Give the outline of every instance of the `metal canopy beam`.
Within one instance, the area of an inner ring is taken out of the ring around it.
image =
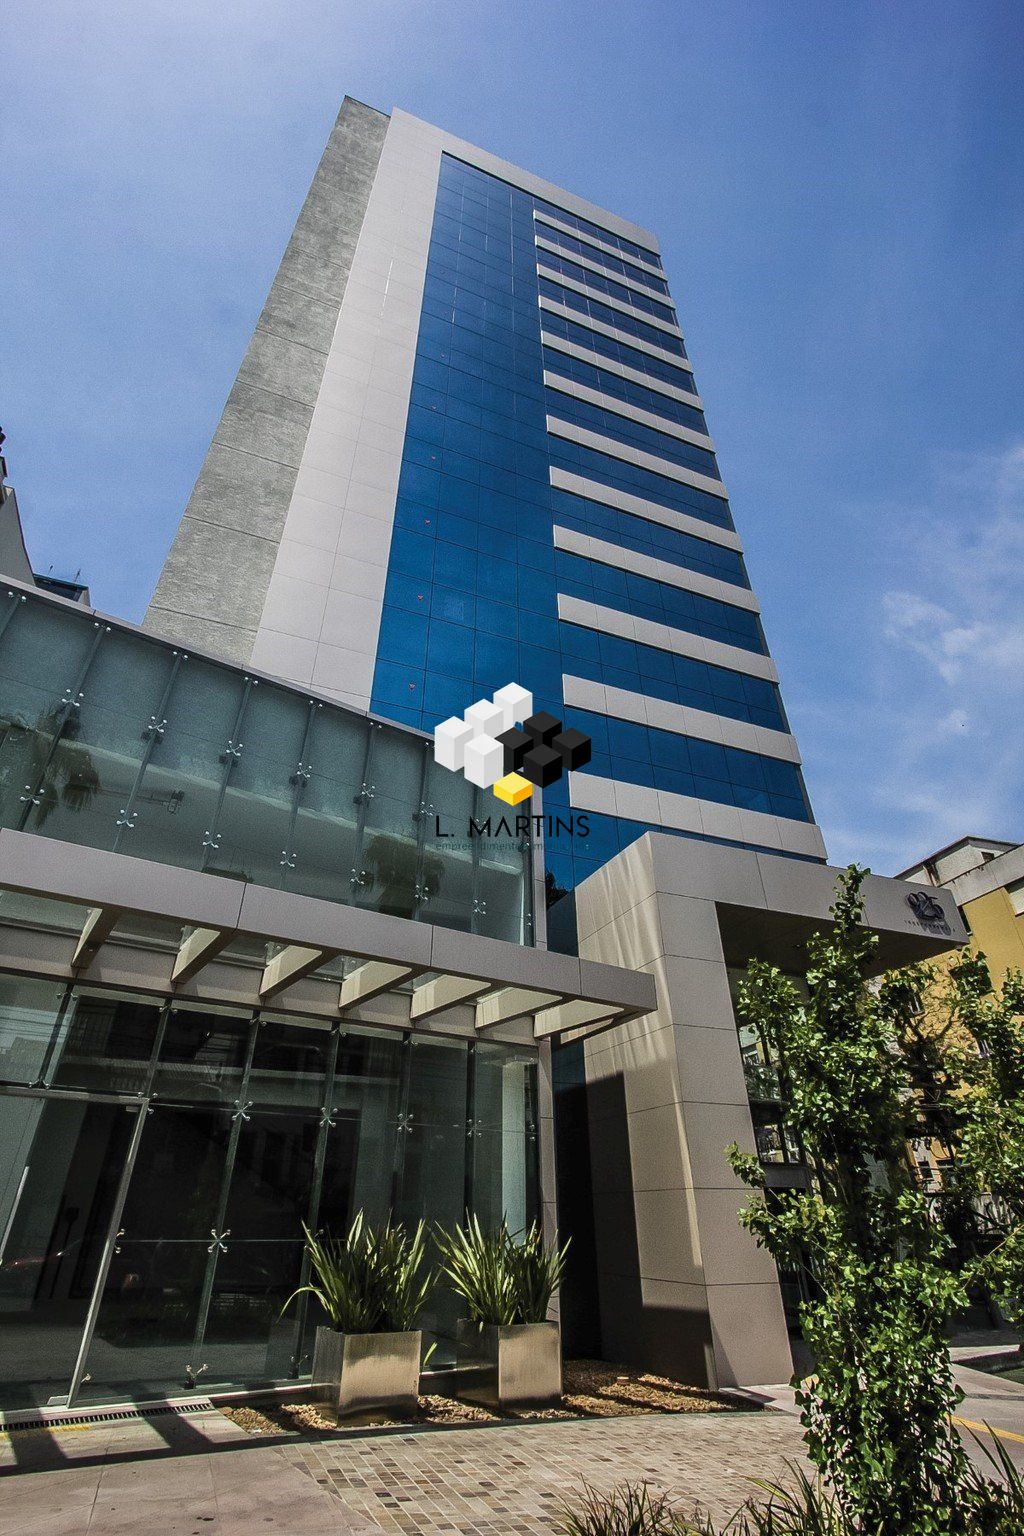
[[[359,966],[343,979],[338,1006],[344,1011],[370,1000],[402,983],[418,973],[419,968],[409,965],[379,961],[371,961]]]
[[[337,955],[338,950],[292,944],[285,947],[265,965],[259,989],[259,997],[265,1001],[275,996],[286,987],[310,974],[328,960]]]
[[[173,985],[180,985],[190,980],[226,947],[232,936],[232,931],[198,926],[181,943],[172,970],[171,980]]]
[[[471,1001],[481,994],[493,989],[493,981],[483,981],[445,973],[423,984],[414,991],[411,1002],[410,1022],[421,1021],[454,1006]]]
[[[627,1009],[610,1018],[566,1030],[561,1034],[558,1041],[559,1045],[567,1045],[579,1040],[589,1040],[631,1021],[631,1020],[645,1016],[640,1010]]]
[[[93,960],[100,949],[110,936],[118,920],[122,915],[122,909],[117,906],[92,907],[88,912],[71,961],[71,968],[76,971],[85,967]]]
[[[563,1033],[568,1030],[579,1030],[588,1025],[620,1022],[623,1014],[628,1012],[632,1015],[635,1011],[624,1009],[621,1004],[579,1000],[566,1001],[538,1012],[534,1020],[534,1037],[539,1040]]]
[[[527,1014],[532,1014],[561,1000],[561,994],[520,987],[511,987],[488,993],[480,998],[476,1005],[476,1028],[483,1031]]]

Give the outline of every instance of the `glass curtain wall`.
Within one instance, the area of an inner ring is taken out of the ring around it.
[[[71,1401],[143,1400],[191,1389],[296,1381],[309,1372],[317,1308],[302,1301],[281,1315],[286,1298],[307,1278],[302,1227],[341,1233],[361,1208],[369,1220],[459,1221],[466,1210],[520,1229],[539,1215],[535,1050],[327,1022],[301,1026],[283,1019],[57,985],[48,980],[0,975],[0,1405],[11,1407]],[[438,1365],[452,1361],[457,1308],[451,1295],[437,1293],[423,1322]]]
[[[494,798],[434,764],[430,740],[201,657],[187,656],[165,643],[44,599],[0,591],[0,825],[517,942],[532,943],[528,841],[521,840],[502,861],[482,863],[470,847],[469,818],[489,815]],[[436,836],[439,816],[447,837]]]
[[[799,770],[791,763],[591,714],[562,704],[565,676],[601,683],[777,730],[787,730],[778,688],[740,665],[739,671],[574,624],[559,614],[559,596],[619,610],[759,655],[768,652],[759,621],[740,595],[730,605],[728,586],[749,587],[741,555],[698,532],[734,526],[713,452],[690,437],[707,429],[681,338],[657,255],[457,159],[443,154],[439,174],[371,704],[381,714],[427,730],[512,680],[532,690],[534,705],[592,736],[596,746],[585,772],[802,821],[811,819]],[[569,888],[647,830],[647,825],[596,813],[568,834],[568,785],[564,779],[544,793],[544,811],[555,813],[546,841],[546,865],[559,889]],[[556,548],[556,527],[712,575],[726,587],[720,601],[689,590],[693,584],[650,579]],[[660,510],[659,522],[615,510],[624,493]],[[578,397],[578,384],[624,404],[625,413]],[[594,499],[566,492],[565,475],[598,486]],[[623,726],[631,752],[604,745]],[[667,473],[629,461],[638,448]],[[602,449],[575,441],[582,428]],[[639,421],[632,406],[664,424]],[[695,469],[707,487],[688,483]],[[687,533],[672,525],[685,513]]]

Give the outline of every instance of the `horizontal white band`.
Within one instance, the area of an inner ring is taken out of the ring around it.
[[[701,519],[589,479],[556,466],[551,466],[549,472],[551,486],[590,499],[633,515],[691,535],[703,541],[742,552],[742,545],[739,535],[733,530],[723,528]]]
[[[552,241],[544,238],[539,234],[534,237],[537,248],[566,261],[572,262],[586,270],[647,297],[653,301],[663,304],[670,309],[674,308],[673,302],[669,294],[610,269],[606,266],[577,253],[569,251]]]
[[[556,599],[559,620],[670,652],[772,682],[778,683],[778,671],[771,657],[603,605],[559,593]]]
[[[720,497],[724,500],[728,499],[728,493],[722,481],[636,448],[629,444],[548,415],[546,419],[546,428],[549,433],[621,460],[664,477]]]
[[[569,803],[575,809],[610,815],[637,822],[824,859],[825,849],[820,829],[814,824],[722,804],[584,773],[569,773]]]
[[[545,295],[539,295],[538,303],[541,309],[558,315],[576,324],[612,339],[622,345],[655,357],[676,368],[692,373],[692,366],[685,357],[662,348],[641,338],[627,333],[594,318],[582,311],[571,308]]]
[[[584,232],[540,210],[534,209],[534,218],[535,222],[545,225],[632,265],[664,280],[664,273],[661,267],[653,261],[649,262],[631,253],[626,253],[616,246],[602,240],[588,232]]]
[[[621,377],[657,393],[679,401],[699,410],[703,410],[703,403],[697,394],[668,384],[657,378],[621,363],[617,360],[548,333],[542,329],[541,339],[542,345]]]
[[[581,534],[556,524],[552,530],[555,548],[691,592],[706,596],[729,606],[757,613],[760,609],[757,598],[751,590],[653,556],[647,555],[590,535]]]
[[[662,320],[610,295],[597,291],[583,283],[557,272],[549,272],[539,268],[540,275],[549,281],[626,315],[644,324],[682,340],[682,332],[677,323]]]
[[[545,370],[543,377],[545,385],[569,395],[678,439],[714,452],[714,443],[709,436],[610,395]]]
[[[792,734],[664,700],[635,691],[623,689],[566,674],[562,676],[564,705],[640,724],[651,728],[731,747],[799,765],[801,759],[795,738]]]

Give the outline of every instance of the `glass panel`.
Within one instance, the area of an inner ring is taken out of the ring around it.
[[[229,745],[244,692],[244,675],[191,657],[180,668],[168,705],[166,733],[155,746],[142,779],[137,805],[138,813],[130,844],[132,855],[190,868],[201,868],[204,855],[204,839],[212,838]],[[214,870],[216,862],[212,856],[207,867]]]
[[[246,1097],[254,1104],[273,1104],[319,1108],[323,1102],[326,1067],[331,1039],[329,1029],[287,1025],[274,1021],[264,1021],[258,1026]]]
[[[253,1239],[239,1242],[232,1233],[226,1240],[226,1250],[219,1252],[202,1352],[203,1372],[202,1385],[245,1383],[248,1387],[290,1377],[302,1352],[296,1337],[302,1314],[292,1308],[282,1317],[283,1305],[300,1283],[304,1244],[300,1228],[298,1237],[292,1241]],[[312,1331],[319,1319],[310,1316],[304,1329],[311,1363]]]
[[[402,1212],[413,1221],[423,1216],[446,1222],[459,1222],[464,1215],[468,1044],[462,1040],[412,1037],[405,1154],[400,1201]]]
[[[478,816],[485,818],[490,814],[493,835],[477,839],[479,860],[476,874],[474,911],[476,916],[476,932],[517,943],[523,942],[523,902],[524,874],[528,857],[528,844],[525,838],[515,836],[516,812],[510,809],[508,816],[481,807]],[[524,810],[518,814],[530,814]]]
[[[359,904],[397,916],[414,917],[421,899],[421,854],[418,844],[420,821],[419,815],[426,751],[422,739],[373,728],[361,864],[365,880],[358,893]]]
[[[309,1220],[320,1117],[254,1111],[241,1127],[224,1223],[223,1249],[218,1253],[209,1313],[202,1351],[207,1370],[203,1382],[272,1379],[290,1375],[299,1313],[290,1310],[282,1319],[281,1308],[300,1282],[303,1247],[302,1223]]]
[[[316,713],[307,753],[310,778],[302,793],[292,841],[293,868],[285,873],[288,888],[331,900],[349,902],[353,900],[352,878],[356,861],[356,826],[359,809],[357,797],[363,779],[368,739],[368,723],[360,717],[324,708]]]
[[[426,814],[423,861],[423,884],[429,895],[422,912],[426,921],[468,932],[471,926],[473,887],[472,854],[469,841],[469,821],[474,812],[475,790],[463,777],[439,766],[431,759],[426,780],[425,807]]]
[[[26,830],[44,830],[48,835],[92,846],[112,848],[122,820],[127,834],[127,807],[148,742],[146,728],[159,705],[174,661],[170,653],[115,630],[105,632],[84,679],[78,707],[70,711],[59,743],[51,756],[39,794],[41,799],[26,824]],[[135,852],[130,841],[123,851]]]
[[[5,1238],[0,1264],[0,1403],[9,1408],[41,1404],[67,1393],[107,1233],[116,1193],[135,1119],[126,1108],[81,1101],[2,1097],[0,1101],[0,1236]]]
[[[26,786],[36,788],[54,744],[55,734],[63,718],[61,700],[65,690],[76,691],[79,674],[95,638],[95,625],[54,606],[26,601],[9,622],[0,641],[0,824],[17,827],[27,807]],[[36,827],[45,820],[42,804],[37,808]]]
[[[112,1395],[153,1396],[188,1385],[188,1366],[197,1372],[203,1362],[193,1359],[193,1342],[204,1281],[212,1255],[232,1120],[230,1114],[205,1108],[156,1106],[147,1118],[121,1221],[121,1233],[105,1286],[87,1365],[90,1381],[87,1396],[94,1400]]]
[[[185,1009],[174,1009],[168,1022],[153,1083],[153,1097],[183,1101],[211,1101],[222,1104],[235,1104],[240,1097],[251,1025],[247,1017]]]
[[[0,975],[0,1081],[32,1085],[40,1080],[46,1054],[65,990],[64,985],[51,981]],[[13,1101],[4,1100],[5,1108]]]
[[[472,1156],[472,1207],[484,1225],[496,1225],[504,1217],[513,1233],[523,1230],[539,1217],[539,1182],[536,1089],[537,1076],[536,1053],[481,1041],[475,1047],[471,1146]]]
[[[341,1036],[330,1101],[333,1126],[327,1139],[325,1168],[317,1227],[336,1233],[342,1233],[357,1210],[362,1209],[371,1222],[385,1221],[390,1208],[396,1157],[403,1053],[407,1048],[401,1036],[346,1030]]]
[[[407,1119],[400,1119],[399,1134],[404,1146],[399,1152],[404,1158],[396,1215],[412,1224],[423,1218],[450,1226],[461,1221],[465,1215],[466,1191],[468,1044],[464,1041],[412,1037]],[[436,1288],[423,1314],[423,1327],[429,1339],[438,1343],[437,1364],[450,1362],[460,1304],[445,1287]]]
[[[108,1401],[123,1398],[145,1400],[179,1392],[190,1385],[188,1366],[197,1369],[202,1362],[193,1359],[194,1332],[208,1262],[211,1239],[188,1241],[161,1240],[137,1241],[122,1237],[118,1242],[104,1290],[100,1310],[87,1361],[88,1378],[76,1400],[81,1403]]]
[[[217,847],[210,852],[207,867],[268,885],[281,884],[289,842],[295,787],[293,780],[300,761],[308,714],[308,700],[262,682],[252,687],[240,733],[239,754],[228,778],[227,789],[217,823]]]
[[[65,1019],[60,1042],[47,1073],[47,1081],[54,1085],[128,1094],[145,1093],[161,1010],[157,1004],[132,999],[75,994]]]

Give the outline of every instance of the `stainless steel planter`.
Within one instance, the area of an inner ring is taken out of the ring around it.
[[[555,1322],[506,1326],[484,1325],[462,1320],[458,1325],[457,1348],[459,1396],[495,1409],[557,1402],[562,1396],[562,1362],[559,1324]]]
[[[316,1333],[312,1377],[314,1393],[318,1399],[335,1407],[340,1417],[380,1413],[406,1414],[416,1410],[418,1395],[422,1331],[364,1334],[345,1334],[320,1326]]]

